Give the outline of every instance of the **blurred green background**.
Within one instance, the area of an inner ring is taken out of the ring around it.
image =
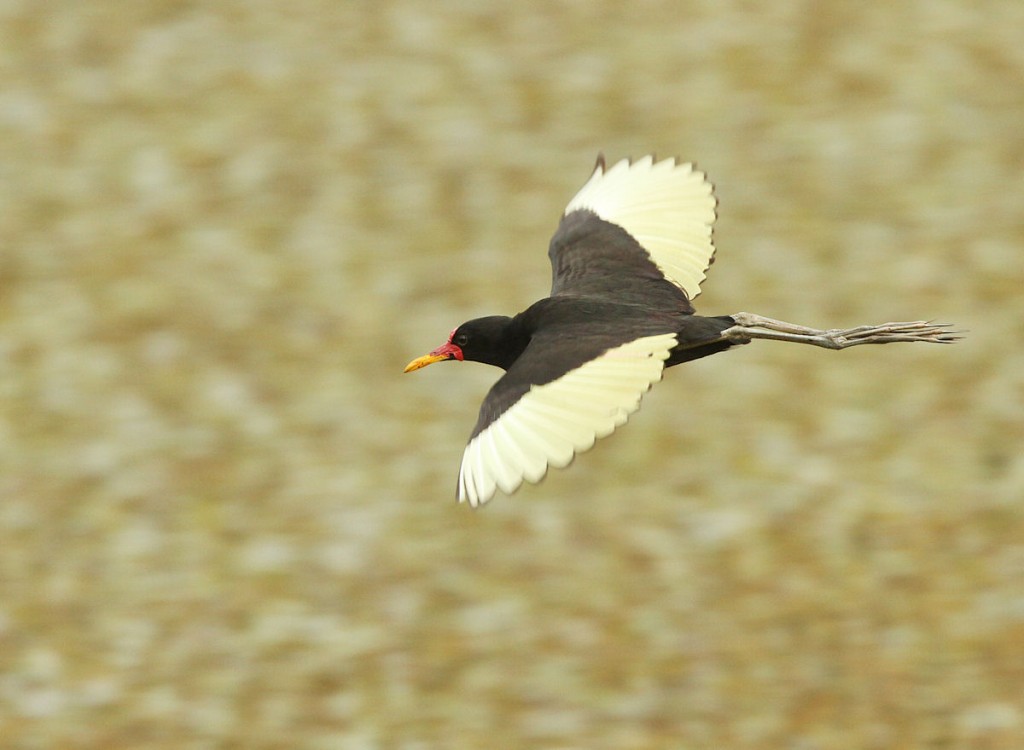
[[[7,0],[0,4],[0,740],[3,748],[1020,748],[1024,746],[1024,8],[1019,0],[910,2],[590,2],[350,1],[91,2]],[[453,502],[458,463],[482,397],[499,372],[481,365],[439,365],[405,377],[401,368],[470,316],[516,312],[548,292],[547,242],[565,203],[588,176],[599,149],[611,159],[654,152],[695,160],[717,185],[719,254],[697,308],[709,315],[747,310],[821,328],[934,317],[970,331],[956,347],[901,346],[832,352],[765,341],[670,371],[629,425],[543,484],[474,512]]]

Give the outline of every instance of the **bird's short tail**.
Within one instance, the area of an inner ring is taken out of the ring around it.
[[[722,339],[723,332],[737,324],[731,316],[722,316],[706,317],[692,314],[684,319],[683,324],[677,332],[678,345],[673,349],[666,363],[667,367],[694,360],[720,352],[735,346],[738,342]]]

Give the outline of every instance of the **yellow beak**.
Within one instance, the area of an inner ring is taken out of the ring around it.
[[[404,372],[408,373],[416,370],[436,362],[443,361],[453,357],[449,354],[436,354],[432,353],[420,357],[412,361],[405,367]]]

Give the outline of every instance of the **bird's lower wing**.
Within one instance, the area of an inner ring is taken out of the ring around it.
[[[496,418],[474,434],[464,452],[458,484],[458,500],[477,506],[489,500],[499,488],[503,493],[512,493],[525,481],[538,482],[546,473],[549,466],[566,467],[577,453],[590,449],[598,438],[605,437],[627,421],[653,383],[661,379],[665,361],[676,344],[676,334],[660,334],[640,338],[610,349],[550,382],[532,386]]]

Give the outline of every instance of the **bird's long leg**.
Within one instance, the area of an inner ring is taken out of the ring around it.
[[[893,322],[876,325],[867,325],[846,329],[818,330],[749,313],[742,312],[731,316],[736,321],[735,325],[723,331],[722,338],[737,343],[746,343],[754,339],[765,339],[807,344],[836,350],[864,344],[879,344],[907,342],[951,343],[961,338],[961,334],[948,326],[927,321]]]

